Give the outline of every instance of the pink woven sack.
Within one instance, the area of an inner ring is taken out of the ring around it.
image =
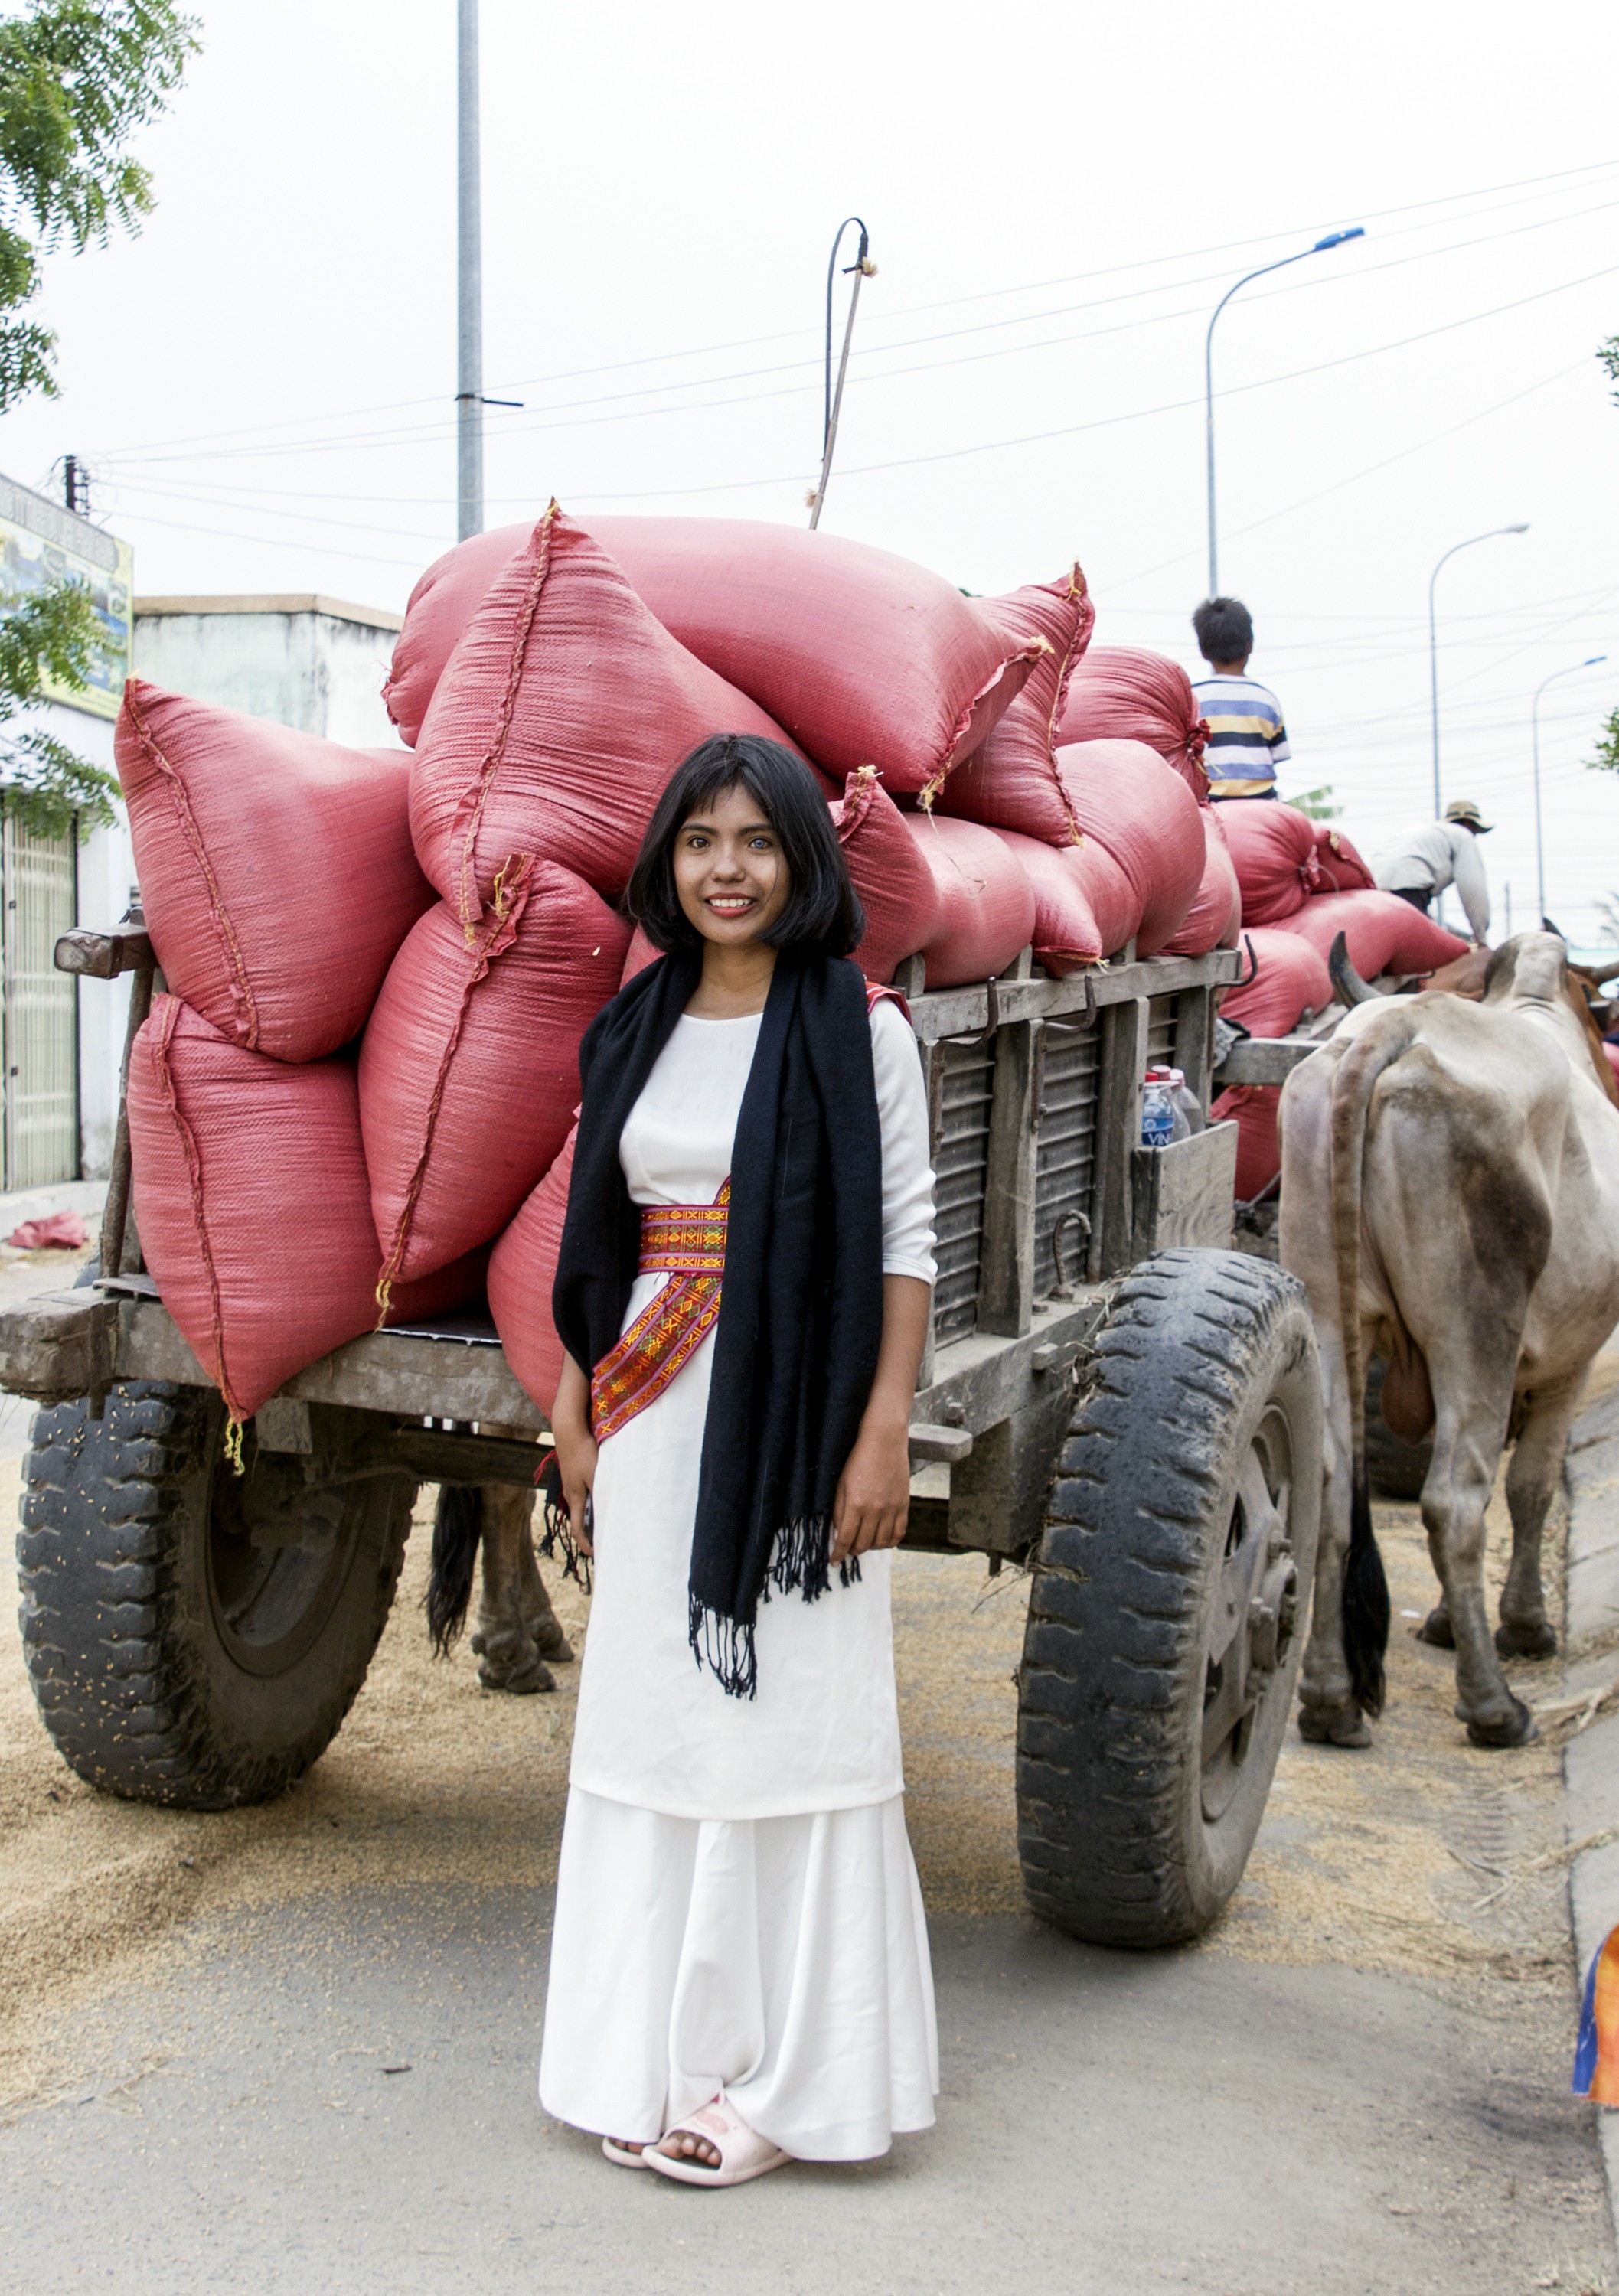
[[[562,1373],[563,1352],[552,1319],[552,1293],[571,1173],[575,1134],[571,1130],[559,1157],[528,1197],[494,1249],[487,1279],[489,1308],[514,1375],[539,1408],[549,1415]]]
[[[662,953],[652,942],[638,926],[634,931],[623,964],[619,986],[623,988],[640,972],[659,960]]]
[[[1332,1003],[1335,996],[1325,960],[1306,940],[1278,927],[1243,928],[1240,944],[1249,962],[1249,978],[1220,993],[1220,1015],[1243,1028],[1252,1036],[1274,1037],[1292,1034],[1303,1019],[1318,1015]]]
[[[1221,800],[1217,807],[1241,887],[1244,922],[1264,925],[1279,923],[1298,911],[1311,894],[1324,889],[1318,859],[1317,824],[1294,808],[1272,800]]]
[[[132,1048],[127,1086],[135,1210],[144,1255],[170,1315],[239,1424],[294,1374],[375,1324],[379,1254],[361,1141],[354,1063],[341,1057],[293,1065],[242,1047],[173,996],[159,996]],[[395,1295],[393,1321],[448,1311],[477,1288],[478,1266],[464,1263]]]
[[[1105,954],[1110,957],[1119,956],[1139,929],[1143,903],[1126,872],[1097,840],[1090,837],[1081,845],[1060,849],[1059,857],[1065,869],[1073,875],[1096,922]]]
[[[518,854],[571,867],[610,900],[620,897],[655,805],[674,768],[695,745],[715,734],[741,733],[784,742],[780,728],[750,701],[694,658],[655,620],[604,548],[552,506],[482,599],[440,677],[419,737],[410,776],[410,826],[422,867],[463,924],[475,924]]]
[[[770,713],[823,768],[837,776],[875,762],[892,791],[914,791],[977,747],[1016,694],[1035,657],[944,579],[900,558],[846,538],[763,522],[683,518],[597,518],[589,529],[659,622],[696,658]],[[510,528],[460,545],[423,575],[408,604],[385,697],[407,740],[421,726],[438,678],[485,594],[525,538]]]
[[[1057,747],[1106,738],[1146,742],[1173,767],[1200,804],[1206,802],[1209,777],[1203,762],[1209,731],[1185,670],[1170,658],[1141,648],[1092,645],[1071,678],[1057,731]]]
[[[1056,729],[1071,678],[1089,641],[1096,614],[1078,564],[1065,578],[981,602],[999,625],[1025,642],[1044,646],[1021,692],[978,750],[933,787],[931,800],[944,814],[1021,832],[1056,847],[1078,843],[1080,832],[1055,762]]]
[[[1374,875],[1348,836],[1325,822],[1312,822],[1319,890],[1341,892],[1377,890]]]
[[[1278,1127],[1280,1087],[1270,1086],[1238,1086],[1221,1093],[1212,1104],[1212,1120],[1235,1119],[1238,1131],[1234,1196],[1238,1202],[1250,1202],[1266,1193],[1278,1177],[1280,1168]]]
[[[149,931],[169,988],[234,1042],[288,1062],[312,1061],[358,1034],[397,947],[433,897],[410,848],[407,752],[352,750],[312,734],[189,699],[135,678],[127,682],[114,742]]]
[[[904,815],[904,825],[933,878],[940,902],[940,922],[925,946],[925,985],[929,990],[979,981],[1003,972],[1032,939],[1036,915],[1036,894],[1015,857],[995,832],[975,824],[933,816]]]
[[[920,852],[907,820],[881,785],[875,768],[867,765],[848,777],[843,796],[830,807],[843,857],[866,914],[867,932],[853,955],[869,980],[888,983],[903,959],[922,950],[939,931],[941,916],[939,890],[932,870]]]
[[[1035,895],[1036,912],[1032,935],[1033,955],[1048,975],[1062,978],[1085,965],[1097,964],[1105,953],[1101,932],[1073,860],[1085,848],[1069,846],[1059,848],[1015,832],[997,829],[994,832],[1017,862]]]
[[[435,689],[453,652],[497,578],[530,542],[534,527],[527,521],[474,535],[442,554],[420,575],[408,598],[382,695],[389,715],[404,742],[415,747]]]
[[[1278,927],[1305,940],[1325,961],[1338,931],[1345,933],[1351,962],[1368,981],[1385,973],[1407,977],[1425,974],[1466,953],[1468,945],[1390,891],[1360,891],[1316,895]]]
[[[1136,952],[1142,957],[1158,953],[1179,930],[1194,902],[1204,874],[1207,853],[1197,806],[1183,781],[1155,751],[1138,741],[1100,740],[1064,747],[1056,753],[1059,770],[1085,837],[1102,846],[1124,871],[1139,906]]]
[[[1201,955],[1217,948],[1236,947],[1242,919],[1241,895],[1221,820],[1225,808],[1212,805],[1200,810],[1205,842],[1205,867],[1196,898],[1179,929],[1164,945],[1164,954]]]
[[[505,888],[502,913],[490,912],[469,942],[447,903],[437,905],[415,928],[385,981],[360,1052],[359,1106],[376,1233],[382,1247],[384,1285],[429,1274],[499,1233],[557,1154],[572,1124],[579,1096],[578,1047],[590,1020],[619,989],[630,930],[581,880],[550,862],[523,863]]]

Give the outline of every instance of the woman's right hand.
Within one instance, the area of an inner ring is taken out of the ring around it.
[[[552,1427],[563,1499],[569,1512],[571,1538],[578,1551],[588,1557],[593,1555],[593,1546],[587,1530],[586,1505],[594,1485],[598,1447],[590,1427],[588,1382],[571,1356],[564,1354],[563,1374],[552,1410]]]

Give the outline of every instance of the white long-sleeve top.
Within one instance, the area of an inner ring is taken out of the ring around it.
[[[1475,939],[1483,943],[1489,936],[1490,906],[1486,873],[1474,832],[1458,824],[1438,821],[1416,824],[1397,840],[1380,849],[1369,865],[1378,888],[1393,891],[1430,890],[1440,894],[1454,883]]]
[[[705,1820],[787,1816],[879,1803],[903,1791],[890,1612],[891,1553],[862,1557],[860,1578],[810,1603],[778,1595],[759,1610],[756,1699],[735,1701],[694,1660],[687,1641],[687,1576],[713,1353],[711,1332],[665,1391],[601,1446],[594,1489],[596,1585],[581,1676],[570,1781],[582,1791],[671,1816]],[[623,1129],[619,1153],[632,1199],[638,1203],[712,1203],[727,1173],[760,1016],[716,1021],[685,1016],[677,1024]],[[870,1018],[883,1152],[883,1273],[933,1280],[933,1229],[926,1098],[914,1038],[897,1006],[883,1001]],[[626,1328],[669,1279],[656,1273],[637,1278],[625,1315]]]
[[[729,1021],[682,1016],[653,1070],[620,1137],[620,1161],[632,1201],[645,1205],[711,1203],[730,1168],[731,1149],[762,1015]],[[883,1272],[934,1281],[933,1195],[926,1098],[915,1038],[897,1004],[885,998],[869,1017],[882,1144]],[[664,1279],[645,1279],[647,1299]],[[638,1290],[634,1314],[645,1303]]]

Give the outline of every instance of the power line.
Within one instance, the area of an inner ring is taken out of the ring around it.
[[[1270,233],[1163,257],[1150,258],[1013,288],[994,289],[969,296],[946,299],[887,315],[889,324],[907,316],[1017,293],[1042,291],[1047,287],[1098,279],[1244,249],[1261,247],[1286,234]],[[505,387],[518,389],[576,379],[593,373],[612,373],[681,357],[700,356],[805,335],[807,329],[794,329],[678,353],[647,355],[631,360],[558,373],[548,376],[517,378]],[[1608,173],[1616,163],[1610,160],[1512,184],[1487,186],[1474,192],[1447,195],[1442,199],[1370,212],[1368,220],[1424,211],[1437,207],[1459,205],[1463,201],[1487,197],[1498,191],[1519,190],[1544,184],[1562,184],[1575,177]],[[263,436],[265,432],[320,419],[316,414],[256,426],[242,426],[195,438],[157,442],[107,451],[110,457],[119,459],[152,454],[167,446],[191,447],[206,444],[210,439]],[[327,444],[365,443],[381,438],[379,433],[344,434],[336,439],[289,440],[278,447],[267,447],[265,453],[303,451]],[[1136,299],[1206,282],[1165,282],[1163,286],[1138,289],[1122,297],[1099,299],[1095,304],[1069,307],[1075,309],[1100,308],[1112,301]],[[435,398],[423,398],[351,409],[353,414],[401,411],[414,406],[430,406],[443,403]],[[694,379],[688,382],[648,387],[642,395],[653,395],[661,390],[704,388],[708,383],[741,378],[727,375]],[[1371,271],[1392,268],[1402,262],[1422,260],[1485,242],[1482,240],[1457,243],[1456,248],[1430,250],[1427,254],[1396,259],[1395,263],[1368,266]],[[446,416],[435,424],[402,426],[400,436],[408,437],[426,431],[431,436],[449,429],[452,418]],[[948,337],[937,336],[907,339],[897,343],[873,346],[867,357]],[[1548,227],[1562,222],[1575,220],[1595,209],[1577,211],[1573,217],[1546,218],[1517,228],[1526,231]],[[984,323],[996,327],[1036,324],[1040,316],[1057,314],[1035,314]],[[743,372],[767,373],[814,364],[811,360],[788,362],[777,368]],[[1517,235],[1516,232],[1486,235],[1487,239]],[[601,403],[600,399],[588,399],[572,403],[583,405]],[[523,430],[536,426],[516,425],[506,429]],[[1415,226],[1412,230],[1429,228],[1433,226]],[[1208,275],[1210,279],[1223,276],[1223,273]],[[1282,291],[1303,291],[1290,288]]]

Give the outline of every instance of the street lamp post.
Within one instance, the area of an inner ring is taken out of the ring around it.
[[[1598,655],[1549,675],[1535,690],[1532,703],[1533,781],[1537,878],[1537,913],[1543,929],[1545,924],[1546,905],[1544,877],[1540,761],[1538,734],[1538,709],[1541,697],[1549,685],[1585,668],[1605,662],[1607,655]]]
[[[1215,501],[1215,461],[1212,369],[1212,346],[1214,325],[1221,311],[1240,289],[1256,278],[1365,235],[1364,227],[1357,226],[1326,235],[1304,250],[1260,267],[1238,279],[1220,300],[1211,316],[1205,339],[1205,416],[1209,577],[1208,596],[1218,595],[1217,548]]]
[[[876,266],[869,257],[869,234],[861,217],[851,216],[840,224],[829,260],[826,286],[824,397],[823,459],[818,480],[809,498],[810,529],[818,529],[833,460],[857,308],[863,279],[875,275]],[[832,375],[833,299],[839,250],[845,232],[852,226],[858,228],[859,235],[856,262],[846,269],[853,281],[834,391]]]
[[[1434,819],[1440,819],[1442,810],[1441,786],[1435,605],[1435,585],[1438,572],[1451,556],[1483,541],[1506,535],[1521,535],[1529,529],[1526,522],[1509,525],[1467,539],[1451,547],[1438,560],[1430,577],[1429,599],[1433,802]]]

